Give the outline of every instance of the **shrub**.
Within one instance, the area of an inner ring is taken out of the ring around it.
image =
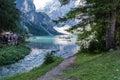
[[[23,36],[19,36],[18,39],[18,44],[24,44],[25,42],[25,37]]]
[[[23,58],[30,53],[30,48],[29,48],[25,46],[20,45],[16,46],[0,46],[0,66],[11,64],[16,62]]]
[[[97,41],[98,40],[93,40],[89,42],[89,45],[86,49],[84,46],[81,46],[81,51],[84,52],[95,53],[104,52],[106,48],[105,47],[105,40]]]
[[[49,53],[46,54],[48,55],[46,55],[44,60],[46,61],[43,63],[47,64],[50,64],[54,62],[55,60],[53,55]]]
[[[92,52],[105,51],[105,41],[104,40],[100,41],[96,41],[94,40],[90,42],[89,49],[88,50]]]

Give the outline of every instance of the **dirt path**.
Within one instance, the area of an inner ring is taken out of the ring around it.
[[[65,70],[72,67],[74,65],[76,58],[76,56],[71,57],[66,59],[61,63],[50,71],[45,74],[45,75],[38,79],[39,80],[64,80],[62,79],[58,79],[57,76],[60,76],[63,72]]]

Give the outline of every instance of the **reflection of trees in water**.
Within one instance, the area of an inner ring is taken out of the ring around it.
[[[66,49],[73,45],[76,45],[74,44],[68,44],[70,43],[66,44],[61,44],[49,43],[43,43],[35,42],[31,42],[33,43],[28,43],[27,45],[33,48],[44,49],[61,49],[66,48]]]
[[[59,36],[55,36],[57,37],[53,37],[47,38],[49,37],[43,37],[43,39],[41,37],[37,37],[35,40],[37,39],[38,42],[32,42],[28,44],[30,47],[35,48],[44,49],[48,49],[54,51],[58,51],[54,54],[57,56],[68,57],[70,55],[74,55],[72,54],[76,53],[77,49],[78,51],[78,46],[74,43],[76,43],[76,41],[75,37],[70,38],[72,39],[67,39],[63,38],[65,39],[60,39]],[[44,38],[46,40],[43,40]],[[39,42],[38,40],[39,38]]]
[[[44,49],[51,49],[55,47],[53,46],[57,47],[57,45],[55,45],[52,43],[45,43],[33,42],[35,43],[31,42],[33,43],[28,43],[27,45],[33,48]]]

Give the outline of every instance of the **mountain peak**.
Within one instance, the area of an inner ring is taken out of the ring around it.
[[[22,20],[21,25],[26,28],[28,28],[28,30],[31,34],[36,35],[54,35],[59,34],[54,28],[53,30],[53,26],[54,26],[51,19],[50,19],[48,15],[42,12],[37,12],[35,6],[33,2],[33,0],[16,0],[16,5],[17,3],[16,7],[21,11],[21,16]]]
[[[33,2],[33,0],[16,0],[17,5],[15,6],[19,9],[21,10],[19,11],[25,12],[23,13],[28,12],[34,10],[35,10],[35,6]]]

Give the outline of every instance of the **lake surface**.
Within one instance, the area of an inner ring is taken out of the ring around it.
[[[77,36],[73,35],[61,35],[57,36],[41,36],[31,37],[25,41],[29,42],[26,45],[32,48],[32,50],[30,54],[25,57],[25,58],[21,60],[16,63],[9,65],[1,67],[0,68],[0,79],[2,79],[4,77],[11,76],[17,73],[21,73],[24,72],[29,71],[34,68],[40,66],[44,61],[45,55],[48,53],[54,52],[52,53],[56,56],[58,56],[63,58],[67,58],[74,55],[79,50],[79,46],[76,44],[77,38]]]

